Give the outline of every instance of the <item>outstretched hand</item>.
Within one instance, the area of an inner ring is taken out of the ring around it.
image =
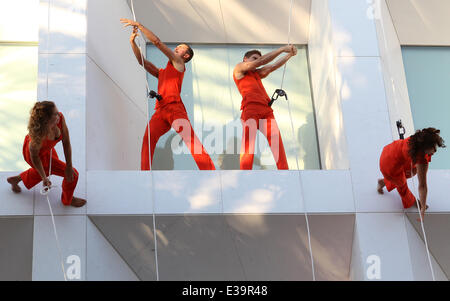
[[[136,22],[132,20],[124,18],[121,18],[120,21],[123,25],[124,23],[124,27],[130,26],[137,27],[140,25],[139,22]]]

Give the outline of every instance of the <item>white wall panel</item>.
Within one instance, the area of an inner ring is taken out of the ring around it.
[[[86,53],[87,14],[86,12],[88,0],[40,0],[39,9],[39,53]],[[50,11],[48,7],[50,1]]]
[[[87,205],[88,210],[88,214],[149,214],[153,213],[152,196],[151,177],[149,172],[139,171],[88,171],[88,183],[87,192],[89,201]]]
[[[304,212],[303,202],[298,171],[221,171],[222,193],[224,213],[254,213],[258,214],[265,213],[295,213]]]
[[[18,194],[13,192],[11,189],[11,185],[7,182],[7,178],[11,176],[16,176],[20,173],[14,172],[0,172],[0,193],[1,197],[0,206],[0,215],[33,215],[34,193],[34,189],[28,190],[25,187],[22,181],[19,185],[21,188],[22,192]]]
[[[336,55],[333,40],[333,29],[328,8],[328,0],[316,0],[311,3],[311,17],[308,50],[311,73],[311,84],[313,93],[316,117],[317,131],[321,159],[322,169],[348,169],[349,165],[341,103],[336,86],[336,78],[337,74],[335,55]]]
[[[407,234],[405,226],[405,217],[403,213],[358,213],[356,217],[357,237],[361,254],[362,265],[363,269],[362,274],[365,280],[404,281],[413,280],[413,276],[409,251]],[[380,273],[381,279],[367,279],[367,270],[372,263],[367,263],[367,258],[372,255],[378,256],[380,260]],[[354,271],[360,273],[361,271]]]
[[[50,216],[36,216],[34,220],[33,258],[33,272],[32,279],[36,281],[63,281],[64,279],[53,228],[52,221]],[[86,258],[86,216],[56,216],[55,222],[61,249],[62,257],[63,257],[66,274],[71,274],[72,269],[70,269],[71,264],[66,263],[69,256],[74,255],[79,257],[80,261],[80,279],[67,279],[70,280],[85,280]]]
[[[87,145],[87,170],[139,170],[141,149],[146,123],[146,111],[142,111],[111,79],[108,75],[103,72],[89,57],[87,60],[87,139],[89,142]]]
[[[399,37],[401,45],[423,45],[446,46],[450,46],[450,21],[447,14],[450,10],[450,2],[446,0],[429,0],[425,1],[409,0],[386,0]]]
[[[223,43],[225,39],[230,43],[258,43],[262,44],[275,43],[286,44],[288,39],[288,22],[291,1],[249,0],[226,0],[219,1],[197,0],[193,1],[173,0],[169,2],[160,0],[155,1],[135,0],[134,3],[137,19],[157,34],[163,41],[170,42],[217,43]],[[290,42],[294,44],[308,44],[310,0],[298,0],[293,2],[291,33]],[[188,28],[190,30],[182,30]]]
[[[196,213],[221,213],[223,209],[221,194],[221,185],[219,172],[215,171],[153,171],[155,187],[155,209],[157,214],[173,214]]]
[[[352,189],[351,175],[349,171],[341,171],[334,170],[332,171],[301,171],[301,175],[304,189],[305,206],[308,213],[315,212],[320,212],[324,213],[329,212],[355,212],[355,207]]]

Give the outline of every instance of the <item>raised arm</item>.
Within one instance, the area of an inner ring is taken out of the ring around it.
[[[134,27],[132,33],[130,37],[130,42],[132,49],[139,64],[142,65],[142,60],[144,60],[144,68],[152,75],[157,78],[159,77],[159,69],[153,64],[147,60],[143,58],[143,57],[139,48],[135,43],[135,39],[138,35],[138,31],[137,27]]]
[[[267,64],[274,60],[279,55],[284,52],[290,52],[291,50],[291,46],[287,45],[279,48],[259,57],[259,58],[253,61],[242,62],[236,65],[235,70],[234,68],[234,73],[237,78],[241,77],[245,72],[252,70],[254,70],[259,67]]]
[[[177,69],[182,66],[181,70],[184,70],[184,62],[181,58],[176,56],[172,50],[166,45],[150,30],[138,22],[123,18],[119,20],[124,24],[124,27],[131,26],[137,27],[147,38],[151,42],[162,52],[164,53]]]
[[[426,209],[427,191],[427,179],[428,163],[426,164],[417,164],[417,170],[419,185],[418,189],[419,191],[419,197],[421,210],[422,219],[424,218],[424,214]]]
[[[283,57],[275,62],[274,64],[267,65],[257,70],[257,71],[262,79],[266,77],[272,72],[276,70],[285,64],[289,59],[297,54],[297,49],[295,46],[291,46],[291,51]]]

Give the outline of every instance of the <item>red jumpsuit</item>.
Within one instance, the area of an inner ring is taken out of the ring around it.
[[[431,161],[431,156],[424,154],[419,155],[414,166],[412,160],[408,152],[409,148],[408,141],[409,143],[410,138],[403,140],[398,140],[384,147],[380,159],[380,169],[384,177],[385,184],[388,191],[391,191],[396,188],[401,197],[404,208],[410,208],[416,201],[415,197],[409,189],[407,185],[407,178],[411,178],[413,176],[412,171],[416,168],[416,164],[427,164]]]
[[[76,187],[79,175],[77,170],[74,167],[74,178],[72,182],[68,181],[65,176],[65,172],[66,164],[60,160],[54,147],[58,142],[62,140],[62,133],[57,140],[51,140],[45,139],[42,143],[39,153],[39,157],[42,163],[46,175],[49,176],[50,150],[52,150],[51,174],[63,177],[61,201],[65,205],[70,205],[72,201],[74,191]],[[29,145],[31,140],[28,134],[25,138],[23,148],[23,155],[25,160],[32,168],[29,169],[21,173],[20,176],[26,188],[30,189],[42,181],[41,177],[38,172],[34,167],[31,160]],[[62,113],[60,113],[60,120],[57,126],[62,131],[62,122],[64,117]]]
[[[180,96],[184,72],[177,71],[170,60],[165,69],[159,69],[158,84],[158,93],[163,97],[161,101],[157,101],[155,107],[155,111],[150,121],[150,137],[151,161],[153,161],[154,150],[160,137],[169,131],[171,127],[179,134],[186,145],[188,146],[195,161],[200,170],[215,170],[214,164],[198,138],[194,133],[183,103]],[[141,160],[141,170],[150,170],[149,157],[148,123],[147,125],[142,143]]]
[[[276,162],[278,169],[289,169],[281,136],[278,126],[273,114],[273,111],[269,105],[270,99],[261,81],[261,78],[257,71],[248,71],[243,78],[238,80],[233,73],[233,78],[243,99],[241,105],[242,114],[241,115],[241,121],[243,125],[243,130],[240,161],[240,169],[252,170],[254,154],[257,130],[260,130],[267,138]]]

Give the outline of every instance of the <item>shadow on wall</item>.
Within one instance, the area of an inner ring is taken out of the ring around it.
[[[319,160],[317,160],[318,147],[317,143],[302,143],[310,137],[312,132],[316,131],[316,126],[314,121],[314,117],[312,113],[309,113],[306,117],[306,123],[299,128],[297,132],[297,136],[298,142],[301,148],[300,151],[299,158],[303,163],[304,167],[302,168],[307,170],[312,169],[320,169],[320,165]]]
[[[174,168],[174,161],[173,157],[174,155],[171,146],[172,139],[177,135],[177,133],[173,133],[168,136],[166,141],[164,145],[164,147],[156,147],[155,150],[154,155],[154,159],[152,163],[152,170],[173,170]]]
[[[240,149],[239,145],[241,144],[240,139],[241,138],[235,137],[228,139],[226,151],[219,155],[218,160],[218,165],[221,170],[240,170]],[[253,169],[267,169],[261,163],[260,157],[255,154],[254,159],[253,165]]]

